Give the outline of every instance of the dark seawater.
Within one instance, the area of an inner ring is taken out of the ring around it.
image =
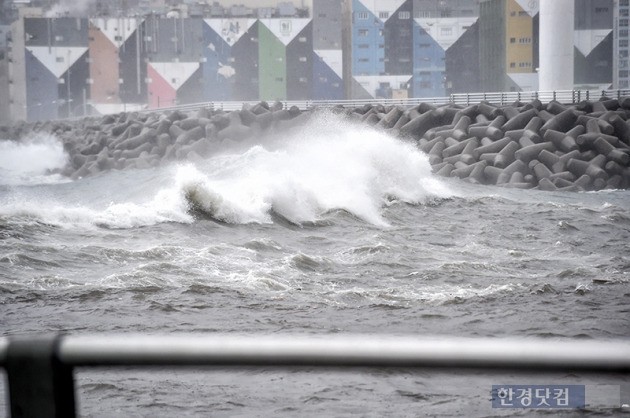
[[[147,170],[112,171],[72,182],[46,172],[64,164],[63,147],[52,137],[34,138],[19,144],[0,141],[0,335],[7,336],[41,332],[108,333],[370,334],[503,337],[512,336],[569,340],[628,338],[630,334],[630,191],[606,191],[594,193],[547,192],[486,187],[434,177],[426,158],[414,145],[327,117],[292,135],[261,139],[258,143],[220,144],[215,155],[203,161],[170,164]],[[80,370],[76,373],[82,416],[489,416],[511,414],[531,416],[531,411],[491,410],[490,385],[508,383],[630,385],[629,377],[557,374],[545,376],[503,375],[406,370],[322,371],[312,370],[120,369]],[[622,411],[604,408],[577,414],[615,416]],[[0,397],[0,414],[4,411],[6,400]]]

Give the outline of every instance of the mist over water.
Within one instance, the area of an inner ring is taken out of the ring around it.
[[[64,151],[62,142],[52,135],[44,133],[39,133],[20,141],[0,140],[0,185],[12,185],[24,183],[51,182],[60,181],[60,176],[48,176],[51,170],[63,168],[68,161],[68,154]]]
[[[93,333],[278,333],[327,335],[333,333],[540,337],[564,340],[626,338],[630,333],[630,193],[623,191],[584,193],[505,189],[433,177],[427,158],[415,145],[329,115],[318,116],[306,128],[245,142],[217,143],[210,157],[144,169],[114,170],[72,181],[48,173],[65,165],[63,147],[53,138],[2,143],[0,189],[0,329],[4,335],[44,332]],[[421,415],[466,416],[493,415],[488,394],[492,384],[519,380],[513,376],[456,377],[427,371],[334,373],[295,373],[239,371],[149,372],[123,373],[94,370],[77,373],[81,413],[88,416],[264,415],[295,416],[297,410],[307,415]],[[553,376],[540,382],[629,384],[626,376]],[[601,415],[615,416],[616,410],[602,410]]]

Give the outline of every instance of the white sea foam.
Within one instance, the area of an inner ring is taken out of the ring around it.
[[[49,170],[64,168],[69,158],[63,148],[63,144],[55,136],[44,133],[39,133],[32,137],[19,141],[0,140],[0,184],[7,185],[34,184],[58,182],[63,178],[57,175],[48,175]]]
[[[321,115],[299,131],[243,145],[240,150],[213,156],[196,164],[186,163],[168,168],[168,174],[153,178],[148,188],[138,179],[130,188],[114,187],[106,177],[82,180],[73,185],[80,188],[84,182],[113,190],[112,203],[98,205],[92,201],[78,202],[71,206],[65,201],[46,201],[44,206],[38,198],[27,202],[19,200],[9,212],[16,211],[53,223],[75,223],[120,228],[134,227],[164,222],[192,222],[197,214],[228,223],[271,223],[276,215],[296,224],[318,221],[330,211],[344,210],[365,221],[380,226],[388,226],[381,209],[393,201],[420,204],[436,198],[446,198],[452,194],[447,185],[433,176],[427,157],[414,146],[375,130],[345,122],[332,115]],[[7,214],[7,206],[0,207],[0,215]],[[129,196],[129,188],[138,195]]]
[[[449,188],[433,176],[426,155],[413,146],[378,131],[344,122],[328,114],[318,117],[295,136],[275,138],[267,144],[253,146],[245,152],[208,159],[203,165],[181,167],[177,174],[177,187],[192,206],[219,220],[232,223],[271,222],[273,212],[296,224],[317,220],[328,211],[344,210],[370,223],[383,226],[387,225],[381,214],[382,207],[393,200],[411,203],[423,203],[432,199],[452,196]]]

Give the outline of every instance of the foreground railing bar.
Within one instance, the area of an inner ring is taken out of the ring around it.
[[[0,338],[0,366],[2,366],[5,364],[7,356],[7,352],[9,344],[9,339],[7,338]]]
[[[393,366],[459,368],[516,368],[550,370],[603,370],[630,371],[630,342],[608,342],[574,341],[570,342],[491,339],[487,340],[394,338],[358,336],[344,337],[333,336],[324,338],[287,336],[283,337],[261,337],[225,336],[206,337],[181,336],[155,337],[89,337],[75,336],[62,339],[59,348],[59,355],[62,362],[75,366],[147,364],[152,365],[207,364],[212,365],[319,365],[338,366]]]
[[[111,335],[77,336],[42,336],[11,338],[0,338],[0,365],[7,370],[11,417],[72,417],[76,415],[75,391],[73,373],[75,367],[116,366],[201,366],[320,367],[344,368],[349,367],[375,367],[463,369],[476,369],[512,371],[630,373],[630,341],[553,341],[545,340],[420,338],[389,336],[277,336],[185,335],[163,336]]]
[[[65,336],[59,340],[57,356],[62,363],[70,366],[165,365],[271,365],[382,366],[458,368],[533,369],[552,371],[563,370],[630,371],[630,341],[557,341],[518,339],[423,339],[407,337],[358,336],[337,336],[317,337],[295,336],[254,337],[222,335],[204,336],[185,335],[171,336],[147,336],[119,335],[115,336]],[[7,339],[0,339],[0,366],[6,363]]]

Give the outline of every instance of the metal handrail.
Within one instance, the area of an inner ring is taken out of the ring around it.
[[[408,98],[404,99],[362,99],[340,100],[289,100],[279,101],[285,109],[295,106],[302,110],[340,106],[347,107],[360,107],[368,104],[397,105],[405,107],[412,107],[424,102],[436,105],[456,104],[463,105],[469,105],[485,101],[498,105],[507,105],[516,102],[539,100],[545,103],[553,100],[568,104],[573,104],[592,98],[618,98],[630,96],[630,89],[617,89],[615,90],[568,90],[546,91],[492,92],[468,93],[459,93],[448,96],[440,97]],[[142,110],[142,112],[167,111],[177,110],[192,111],[203,108],[222,109],[227,111],[238,110],[245,106],[253,106],[261,101],[211,101]]]
[[[140,336],[118,335],[59,336],[58,357],[62,363],[73,367],[107,365],[179,365],[190,364],[225,365],[254,364],[265,365],[318,364],[358,366],[395,366],[457,368],[476,367],[506,369],[583,370],[604,370],[630,371],[630,340],[595,341],[516,339],[488,338],[484,339],[456,338],[419,338],[413,337],[356,335],[348,336],[267,336],[197,335]],[[0,367],[6,367],[12,342],[30,339],[22,337],[0,337]]]
[[[567,341],[492,339],[425,339],[409,337],[361,336],[280,336],[188,336],[117,336],[71,336],[61,341],[59,348],[59,358],[65,364],[74,366],[117,365],[182,365],[189,364],[226,365],[264,365],[361,366],[388,367],[395,366],[416,367],[516,369],[565,370],[630,371],[630,341],[599,342],[595,341]]]
[[[0,338],[0,366],[7,370],[11,413],[16,416],[46,416],[71,417],[76,415],[76,408],[73,369],[77,367],[122,366],[171,366],[324,367],[345,368],[349,367],[467,369],[551,372],[556,371],[571,372],[630,373],[630,340],[606,341],[561,341],[518,339],[419,338],[406,336],[292,336],[181,335],[162,336],[112,335],[30,337]]]

